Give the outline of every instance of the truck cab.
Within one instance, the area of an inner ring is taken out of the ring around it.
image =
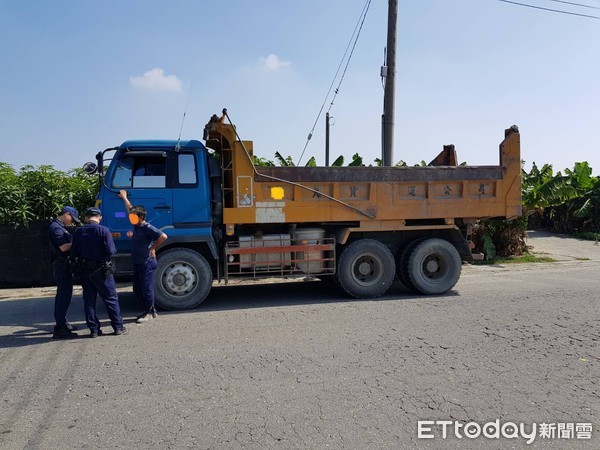
[[[196,140],[183,141],[169,140],[129,140],[114,148],[106,150],[97,156],[100,161],[107,161],[107,152],[114,152],[111,163],[103,179],[103,183],[98,200],[103,216],[103,224],[112,231],[117,251],[114,261],[118,275],[132,272],[130,255],[131,243],[131,226],[123,202],[117,195],[120,189],[127,190],[132,204],[142,204],[147,210],[147,222],[162,230],[169,236],[168,245],[173,245],[187,241],[203,242],[216,254],[216,248],[212,234],[214,222],[211,205],[211,180],[208,161],[211,157],[203,144]]]

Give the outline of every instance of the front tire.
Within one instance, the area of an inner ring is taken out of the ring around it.
[[[168,310],[183,310],[195,308],[205,300],[212,286],[212,271],[210,265],[203,256],[194,250],[182,248],[168,250],[158,256],[158,265],[154,274],[155,302],[158,307]]]
[[[350,244],[343,250],[339,259],[336,276],[339,284],[346,293],[356,298],[375,298],[384,294],[393,283],[395,274],[395,262],[391,251],[381,242],[371,239],[361,239]]]
[[[461,259],[459,254],[455,247],[449,242],[443,239],[435,238],[431,238],[423,241],[414,247],[407,257],[407,263],[405,269],[407,275],[410,283],[414,289],[423,294],[430,295],[442,294],[452,289],[459,279],[461,271]]]

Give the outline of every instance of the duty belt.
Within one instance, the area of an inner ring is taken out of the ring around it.
[[[80,258],[79,261],[81,265],[81,269],[83,273],[89,277],[93,276],[100,271],[108,272],[113,270],[112,263],[111,261],[99,261],[91,260],[83,258]]]
[[[104,261],[98,261],[82,258],[81,257],[79,261],[80,261],[82,269],[88,270],[95,270],[101,267],[106,264],[108,263]]]

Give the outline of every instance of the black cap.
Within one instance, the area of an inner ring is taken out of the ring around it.
[[[98,208],[94,207],[90,207],[86,209],[85,214],[86,217],[95,216],[101,216],[102,214],[100,210]]]

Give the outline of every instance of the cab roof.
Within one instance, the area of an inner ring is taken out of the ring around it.
[[[121,149],[126,149],[130,151],[154,149],[174,149],[177,145],[182,149],[200,150],[206,148],[199,140],[180,140],[182,141],[174,140],[127,140],[118,147]]]

